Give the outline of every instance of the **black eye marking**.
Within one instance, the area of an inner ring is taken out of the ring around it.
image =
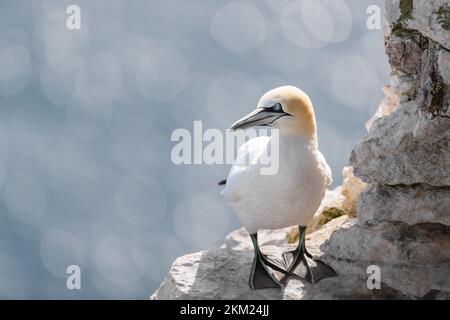
[[[283,112],[282,105],[280,103],[276,103],[276,104],[272,106],[273,111],[278,112]]]

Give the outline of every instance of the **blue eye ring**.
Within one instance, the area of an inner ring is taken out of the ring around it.
[[[277,103],[272,107],[274,111],[278,112],[282,111],[282,105],[279,103]]]

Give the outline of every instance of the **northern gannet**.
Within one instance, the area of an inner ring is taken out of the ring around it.
[[[270,175],[261,175],[261,162],[256,160],[271,147],[273,137],[263,136],[251,139],[240,147],[235,163],[232,167],[226,180],[222,181],[221,185],[225,184],[222,194],[236,213],[239,219],[248,232],[253,243],[255,255],[249,281],[251,289],[268,288],[282,288],[280,281],[267,267],[288,275],[296,275],[314,283],[325,277],[336,276],[335,271],[322,262],[313,259],[305,247],[305,235],[306,227],[321,203],[327,187],[332,181],[331,171],[318,147],[316,123],[313,106],[309,97],[301,90],[292,86],[282,86],[269,91],[262,96],[255,110],[232,125],[231,130],[243,129],[258,126],[271,126],[279,129],[279,167],[277,173]],[[283,264],[278,263],[262,254],[258,246],[257,233],[259,229],[277,229],[286,227],[298,224],[300,235],[297,249],[283,254]]]

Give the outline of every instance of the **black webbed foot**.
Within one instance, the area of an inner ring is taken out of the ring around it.
[[[255,256],[254,257],[253,263],[250,275],[249,284],[253,290],[257,289],[274,288],[281,289],[283,287],[279,279],[275,275],[269,268],[279,272],[284,275],[286,272],[280,264],[261,253],[257,241],[257,233],[250,235],[253,243]]]
[[[284,267],[289,274],[306,280],[314,284],[324,278],[336,276],[336,272],[329,266],[320,260],[314,259],[310,253],[306,250],[305,241],[306,227],[299,226],[299,244],[296,250],[290,251],[283,254],[283,259]]]

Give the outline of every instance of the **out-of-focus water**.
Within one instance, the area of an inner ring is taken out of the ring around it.
[[[317,114],[320,147],[333,171],[336,186],[341,182],[341,169],[347,163],[351,147],[365,132],[363,124],[377,108],[389,70],[384,50],[382,30],[368,30],[366,9],[370,5],[384,6],[381,0],[315,1],[265,0],[224,2],[208,0],[149,1],[100,0],[0,1],[0,298],[146,298],[158,287],[173,259],[182,254],[220,244],[227,233],[240,225],[221,197],[216,182],[227,176],[228,165],[175,166],[170,159],[172,131],[177,128],[192,129],[194,120],[202,120],[204,128],[226,129],[233,122],[253,109],[262,93],[278,85],[291,84],[304,89],[312,98]],[[66,285],[66,266],[80,265],[82,272],[82,290],[67,290]],[[68,30],[66,8],[73,3],[81,7],[81,30]]]

